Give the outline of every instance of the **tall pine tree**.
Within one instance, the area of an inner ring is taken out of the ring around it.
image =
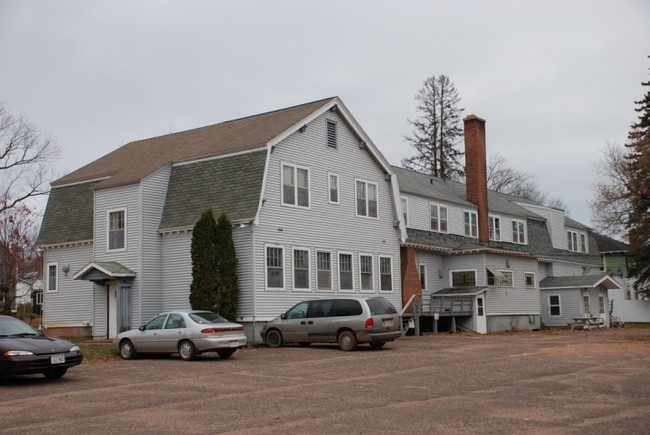
[[[453,84],[446,75],[428,77],[415,97],[418,102],[417,110],[421,113],[421,117],[414,121],[409,120],[413,127],[413,134],[404,138],[416,149],[416,155],[403,159],[402,164],[405,168],[412,169],[441,179],[460,180],[464,174],[464,169],[461,159],[464,153],[458,149],[463,135],[463,129],[461,123],[461,114],[464,109],[459,107],[460,98]]]
[[[630,212],[628,223],[631,262],[630,263],[629,274],[637,279],[634,286],[638,292],[650,297],[650,89],[641,100],[636,102],[639,121],[632,125],[628,137],[627,147],[629,151],[627,157],[631,174],[626,187],[630,206]],[[650,81],[642,83],[643,86],[650,87]]]
[[[192,282],[190,288],[189,300],[192,309],[209,310],[214,312],[217,308],[218,270],[217,239],[217,226],[211,209],[207,209],[202,214],[193,229],[191,245],[192,271]]]

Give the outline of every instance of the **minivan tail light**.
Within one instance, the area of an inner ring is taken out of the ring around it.
[[[368,318],[365,323],[365,329],[373,329],[374,327],[374,321],[372,317],[370,318]]]
[[[235,326],[231,327],[215,327],[205,328],[201,330],[201,333],[205,334],[218,333],[236,331],[243,331],[243,326]]]

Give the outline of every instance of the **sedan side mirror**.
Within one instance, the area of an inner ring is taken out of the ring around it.
[[[146,329],[144,324],[142,325],[138,328],[140,331],[144,331]]]
[[[287,315],[286,313],[282,313],[280,316],[281,319],[283,320],[287,319]]]

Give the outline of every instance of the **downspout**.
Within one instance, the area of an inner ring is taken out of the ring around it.
[[[142,261],[143,255],[142,256],[143,242],[143,215],[144,211],[142,205],[143,202],[142,199],[143,194],[142,189],[142,179],[139,184],[139,196],[138,200],[139,212],[139,238],[139,259],[138,263],[139,273],[138,271],[139,277],[138,282],[139,286],[138,293],[138,321],[137,325],[141,325],[143,323],[142,321],[143,313],[142,309],[143,295],[143,289],[144,285]],[[133,292],[133,288],[131,285],[131,292]]]

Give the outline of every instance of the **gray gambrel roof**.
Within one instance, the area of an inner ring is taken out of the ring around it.
[[[231,221],[246,220],[253,220],[256,214],[260,198],[267,152],[265,149],[260,151],[176,166],[172,168],[168,191],[160,226],[160,230],[192,227],[205,209],[211,208],[216,219],[222,213],[226,213]]]
[[[401,192],[418,196],[434,201],[455,204],[464,207],[475,209],[477,206],[466,199],[466,185],[463,183],[445,180],[399,167],[394,166],[392,168],[397,175]],[[544,219],[531,211],[515,203],[520,202],[520,198],[491,191],[488,191],[488,202],[491,213],[504,214],[524,219],[529,218]]]

